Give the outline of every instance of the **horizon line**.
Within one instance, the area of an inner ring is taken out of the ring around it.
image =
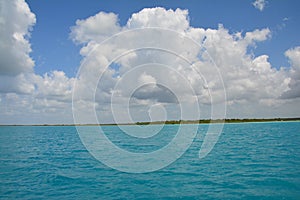
[[[283,121],[300,121],[300,117],[288,117],[280,118],[282,117],[277,117],[275,118],[236,118],[214,119],[209,119],[187,120],[174,120],[158,121],[154,121],[152,122],[146,121],[126,123],[101,123],[95,124],[91,123],[77,124],[65,123],[67,124],[61,123],[63,124],[50,124],[46,123],[36,124],[0,124],[0,126],[105,126],[126,125],[146,125],[165,124],[169,125],[176,124],[200,124],[221,123],[233,123],[254,122],[262,122]]]

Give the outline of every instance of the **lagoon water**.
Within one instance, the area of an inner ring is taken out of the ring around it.
[[[197,156],[205,135],[208,125],[200,125],[197,135],[189,149],[177,161],[162,169],[154,172],[137,174],[125,173],[109,168],[91,156],[81,142],[74,126],[0,126],[0,199],[300,199],[300,122],[275,122],[273,123],[255,123],[225,124],[223,132],[214,148],[207,157],[200,160]],[[107,126],[103,127],[109,139],[122,148],[135,152],[149,152],[158,149],[167,144],[171,140],[178,125],[169,125],[164,127],[161,133],[151,138],[138,141],[122,133],[118,126]],[[83,127],[87,129],[92,127]]]

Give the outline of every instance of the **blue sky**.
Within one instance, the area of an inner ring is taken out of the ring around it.
[[[84,19],[101,11],[108,12],[112,12],[118,14],[121,25],[125,25],[132,14],[141,10],[146,7],[155,7],[160,6],[169,9],[183,8],[189,10],[190,23],[192,27],[217,28],[218,24],[222,24],[232,33],[241,31],[245,32],[256,29],[269,28],[272,32],[272,38],[259,44],[253,52],[255,55],[268,54],[273,67],[288,66],[288,61],[283,53],[289,48],[300,45],[299,35],[300,17],[299,9],[300,5],[300,1],[268,1],[263,11],[260,11],[253,6],[251,1],[229,0],[231,1],[209,0],[204,1],[190,0],[184,1],[180,0],[168,1],[139,0],[127,1],[124,4],[119,1],[79,0],[74,1],[68,0],[63,1],[59,0],[44,1],[34,0],[26,0],[30,8],[37,15],[37,22],[32,32],[31,41],[33,53],[31,54],[36,63],[35,70],[37,74],[43,74],[53,69],[64,70],[69,77],[76,75],[81,58],[79,54],[80,46],[73,43],[69,36],[70,32],[70,27],[75,25],[76,19]]]
[[[300,2],[295,0],[278,1],[262,0],[230,0],[226,1],[216,0],[176,0],[164,1],[142,0],[122,1],[72,0],[0,0],[0,124],[42,124],[73,123],[80,119],[79,123],[99,123],[124,122],[175,119],[224,118],[254,118],[299,117],[300,109]]]

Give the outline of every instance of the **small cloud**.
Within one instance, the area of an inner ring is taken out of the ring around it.
[[[284,17],[281,22],[280,24],[276,25],[277,32],[278,31],[279,31],[283,30],[286,26],[286,25],[290,19],[288,17]]]
[[[288,21],[290,19],[288,17],[284,17],[283,20],[284,21]]]
[[[263,11],[265,7],[265,6],[267,3],[267,1],[265,0],[255,0],[252,4],[255,8],[261,11]]]

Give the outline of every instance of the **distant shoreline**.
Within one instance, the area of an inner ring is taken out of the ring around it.
[[[0,128],[2,126],[107,126],[126,125],[150,125],[169,124],[169,125],[176,124],[200,124],[221,123],[234,123],[265,122],[281,122],[296,121],[300,121],[300,118],[273,118],[261,119],[257,118],[249,119],[251,118],[248,118],[244,119],[211,119],[191,120],[171,120],[165,121],[145,122],[128,123],[112,124],[63,124],[10,124],[4,125],[6,124],[0,124]]]

